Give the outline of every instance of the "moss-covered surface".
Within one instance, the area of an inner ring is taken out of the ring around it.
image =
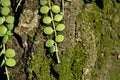
[[[81,78],[82,72],[82,68],[84,64],[87,57],[85,53],[86,52],[82,46],[82,44],[81,43],[77,43],[74,47],[70,48],[72,49],[65,52],[60,55],[61,62],[60,64],[56,64],[54,60],[49,57],[48,58],[44,56],[46,55],[44,54],[40,51],[37,51],[39,52],[35,54],[33,59],[31,61],[28,69],[29,71],[29,80],[41,80],[39,79],[46,80],[75,80],[73,79],[80,80]]]
[[[20,36],[14,36],[17,37],[12,39],[7,43],[8,47],[12,47],[16,46],[15,49],[18,53],[16,56],[17,64],[14,69],[9,69],[11,73],[11,80],[119,80],[120,78],[120,73],[119,75],[120,69],[120,60],[118,59],[118,55],[120,55],[120,13],[120,3],[116,0],[72,0],[72,2],[65,2],[64,7],[64,10],[63,6],[61,6],[62,0],[53,0],[52,4],[56,4],[62,7],[60,8],[65,11],[64,12],[64,20],[61,22],[66,25],[66,29],[61,34],[65,35],[65,39],[62,43],[58,44],[59,52],[59,56],[61,61],[60,65],[56,63],[56,56],[53,54],[48,53],[47,48],[45,48],[44,44],[49,37],[44,35],[43,32],[44,25],[41,22],[43,15],[39,14],[35,16],[38,11],[39,5],[39,1],[35,0],[25,0],[23,11],[20,16],[20,21],[19,19],[18,27],[22,30],[18,31],[17,27],[15,33]],[[13,44],[9,44],[13,42],[11,41],[15,42]],[[33,23],[33,26],[30,25]],[[31,12],[31,14],[28,13]]]

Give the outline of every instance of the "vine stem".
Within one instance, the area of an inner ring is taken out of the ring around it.
[[[9,73],[7,67],[5,65],[6,77],[7,75],[7,80],[11,80],[9,78]]]
[[[24,0],[19,0],[19,1],[15,10],[17,13],[18,7],[22,4],[20,3]]]
[[[52,23],[55,35],[56,38],[57,34],[55,27],[55,24],[53,19],[53,15],[52,11],[50,10],[50,14],[52,19]],[[58,53],[58,49],[56,41],[55,44],[55,51],[57,59],[57,62],[60,63],[61,63]],[[48,0],[49,5],[50,9],[51,9],[51,0]]]
[[[5,71],[7,78],[7,80],[11,80],[9,78],[9,73],[6,65],[5,67]],[[5,44],[3,44],[3,53],[5,53]],[[6,60],[6,57],[3,58]]]

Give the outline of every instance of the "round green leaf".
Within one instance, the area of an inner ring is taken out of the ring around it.
[[[1,14],[3,15],[7,15],[11,12],[10,11],[9,7],[3,7],[1,10]]]
[[[0,25],[4,23],[5,20],[4,17],[0,17]]]
[[[60,7],[56,5],[53,5],[52,8],[52,12],[57,13],[61,12],[60,11]]]
[[[43,19],[43,23],[46,24],[50,24],[52,20],[50,17],[44,17]]]
[[[16,63],[15,59],[11,58],[10,58],[6,60],[6,65],[10,67],[12,67],[16,65]]]
[[[59,24],[56,26],[56,30],[59,31],[63,31],[65,29],[65,25],[63,24]]]
[[[56,42],[62,42],[64,40],[64,36],[62,35],[57,35],[55,39]]]
[[[54,44],[54,40],[50,40],[52,39],[48,40],[47,41],[45,44],[46,47],[52,47]]]
[[[40,12],[43,14],[47,14],[49,11],[49,7],[47,6],[43,6],[40,8]]]
[[[44,33],[49,35],[50,34],[54,33],[53,32],[53,29],[51,27],[47,27],[44,29]]]
[[[60,22],[63,18],[63,16],[59,14],[57,14],[54,16],[54,20],[57,22]]]
[[[15,56],[15,52],[14,49],[7,49],[5,52],[5,56],[9,58],[11,58]]]
[[[8,30],[6,34],[9,35],[13,35],[12,31],[10,30]]]
[[[49,52],[52,53],[54,53],[56,51],[55,46],[53,46],[49,48]]]
[[[0,37],[4,36],[6,34],[7,30],[7,28],[6,27],[2,25],[1,27],[0,25]]]
[[[45,5],[49,2],[47,0],[40,0],[40,5]]]
[[[7,43],[8,39],[8,35],[5,35],[2,40],[2,43],[5,44]]]
[[[14,23],[14,16],[7,16],[5,21],[8,23]]]
[[[2,0],[1,3],[2,6],[10,6],[11,4],[10,0]]]
[[[8,23],[10,24],[6,24],[6,26],[9,30],[13,30],[14,26],[14,24],[12,23]]]

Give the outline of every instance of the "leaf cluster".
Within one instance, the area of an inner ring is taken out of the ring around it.
[[[58,35],[57,36],[57,32],[60,32],[64,30],[65,29],[65,25],[60,22],[63,20],[63,15],[60,14],[60,10],[61,11],[59,6],[57,5],[52,5],[52,6],[48,4],[48,1],[46,0],[40,0],[40,5],[41,5],[40,9],[40,13],[43,14],[44,14],[43,20],[42,20],[44,24],[46,24],[48,26],[49,24],[49,27],[46,27],[44,28],[44,32],[46,35],[50,35],[54,33],[55,35],[53,39],[50,39],[46,41],[45,46],[48,47],[50,52],[53,53],[57,50],[57,48],[56,50],[57,46],[55,46],[55,42],[56,44],[62,42],[64,40],[64,36],[60,34]],[[52,27],[51,25],[52,23]]]

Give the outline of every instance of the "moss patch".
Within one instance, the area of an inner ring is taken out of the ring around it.
[[[60,55],[61,62],[60,64],[56,64],[52,59],[47,57],[40,51],[37,51],[39,52],[35,54],[33,59],[31,61],[28,69],[29,73],[29,80],[72,80],[77,79],[75,80],[80,80],[80,78],[82,74],[82,70],[84,63],[86,59],[85,51],[81,43],[79,43],[75,45],[72,49],[67,52],[64,53]]]

